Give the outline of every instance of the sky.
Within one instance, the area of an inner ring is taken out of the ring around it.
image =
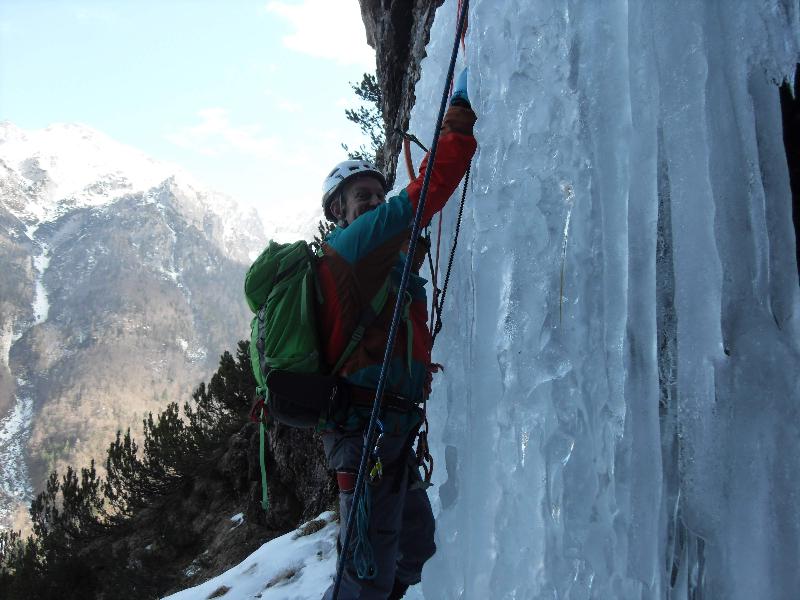
[[[161,160],[175,163],[209,186],[257,207],[263,216],[309,210],[319,204],[323,177],[339,161],[347,158],[340,143],[357,146],[364,141],[357,127],[345,119],[344,109],[359,105],[349,83],[357,83],[365,72],[375,72],[374,51],[368,46],[357,0],[92,0],[1,0],[0,5],[0,121],[7,120],[24,129],[40,129],[54,123],[82,123]]]

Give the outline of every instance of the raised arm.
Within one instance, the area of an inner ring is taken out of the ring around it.
[[[444,120],[434,168],[430,179],[424,212],[421,223],[423,227],[427,226],[434,214],[443,208],[465,174],[476,148],[476,142],[473,136],[473,127],[476,117],[468,102],[461,101],[449,107]],[[412,215],[416,212],[423,184],[425,173],[428,168],[428,154],[422,162],[419,176],[408,185],[405,190],[412,205]]]
[[[421,174],[397,195],[384,204],[361,216],[330,240],[331,247],[352,265],[367,257],[374,262],[376,250],[382,257],[376,261],[382,264],[382,269],[388,269],[394,262],[397,250],[407,238],[418,204],[425,174],[429,166],[427,155],[421,164]],[[442,209],[459,184],[465,173],[476,148],[476,143],[472,131],[476,116],[467,102],[462,100],[450,106],[444,120],[434,169],[431,175],[422,225],[426,227],[434,214]]]

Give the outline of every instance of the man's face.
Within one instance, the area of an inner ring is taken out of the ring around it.
[[[343,209],[344,215],[336,214],[337,217],[343,217],[348,224],[352,223],[359,216],[383,204],[385,200],[385,191],[380,181],[374,177],[366,176],[356,178],[353,182],[348,182],[344,188],[342,196],[343,200]],[[335,205],[340,203],[334,203],[334,212],[339,213],[341,209]]]

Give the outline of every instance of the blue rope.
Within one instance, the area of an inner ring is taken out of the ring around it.
[[[357,510],[356,536],[354,544],[353,561],[358,578],[370,580],[375,578],[377,571],[373,550],[368,537],[371,502],[369,486],[366,486],[360,500]]]
[[[373,549],[369,539],[369,530],[371,506],[371,500],[370,487],[366,486],[357,508],[356,536],[353,554],[353,562],[359,579],[374,579],[377,574],[377,566],[375,562]],[[375,424],[379,433],[372,454],[376,462],[375,470],[378,481],[382,476],[382,469],[380,455],[380,446],[384,433],[383,423],[378,419]],[[372,472],[369,478],[374,481]]]
[[[435,159],[450,88],[453,78],[459,45],[464,29],[470,0],[464,0],[459,20],[445,86],[436,125],[435,133],[411,234],[407,255],[397,296],[390,330],[371,415],[363,447],[353,500],[347,519],[347,526],[337,567],[336,577],[332,596],[332,600],[338,600],[339,592],[350,542],[357,519],[356,510],[365,487],[365,473],[371,446],[375,435],[375,430],[386,381],[386,376],[393,352],[395,340],[401,315],[405,304],[405,296],[416,246],[421,230],[421,222],[431,175],[435,166]]]

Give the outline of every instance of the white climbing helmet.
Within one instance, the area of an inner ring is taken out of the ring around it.
[[[328,175],[324,181],[323,186],[322,205],[325,216],[329,221],[337,221],[330,209],[331,201],[337,196],[336,192],[340,190],[343,183],[350,178],[358,175],[367,174],[374,175],[381,183],[385,190],[387,186],[384,174],[379,170],[369,161],[357,159],[358,160],[348,160],[338,163]]]

